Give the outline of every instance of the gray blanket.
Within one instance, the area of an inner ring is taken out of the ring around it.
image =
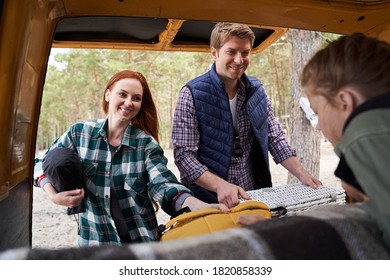
[[[168,259],[172,260],[187,259],[203,259],[207,260],[216,259],[222,260],[233,259],[239,260],[262,259],[274,260],[275,259],[316,260],[366,259],[390,259],[390,251],[385,245],[375,224],[358,204],[352,205],[335,205],[323,206],[303,212],[300,216],[283,217],[259,222],[253,225],[218,232],[185,239],[162,242],[135,244],[126,246],[106,246],[83,248],[75,248],[51,250],[47,249],[30,249],[24,248],[6,251],[0,254],[0,259],[88,259],[92,260],[101,259],[134,259],[153,260]]]

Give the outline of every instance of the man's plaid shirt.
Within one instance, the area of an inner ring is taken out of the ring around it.
[[[171,214],[177,210],[173,199],[182,193],[189,195],[190,191],[177,181],[176,177],[166,166],[167,160],[163,154],[163,150],[153,138],[141,130],[129,125],[126,130],[121,144],[112,157],[107,138],[107,129],[108,121],[106,120],[79,122],[73,125],[57,140],[53,144],[52,148],[59,146],[71,148],[76,150],[82,162],[85,176],[86,190],[84,198],[87,211],[80,214],[79,235],[79,244],[83,246],[105,244],[120,244],[120,240],[113,220],[110,214],[110,187],[113,187],[129,231],[132,242],[155,241],[158,236],[156,214],[150,196],[159,203],[164,211]],[[41,162],[36,163],[34,175],[35,180],[42,174]]]
[[[182,182],[186,184],[193,184],[198,177],[208,170],[207,166],[199,162],[197,158],[197,154],[200,138],[198,128],[198,123],[193,99],[190,90],[186,86],[180,91],[176,107],[172,131],[172,141],[174,148],[174,152],[175,162],[180,172]],[[246,93],[245,92],[245,86],[241,83],[237,92],[237,117],[242,148],[243,150],[243,157],[238,157],[232,156],[229,168],[228,181],[241,187],[245,190],[249,190],[256,189],[262,186],[256,186],[252,173],[250,161],[250,153],[254,137],[245,104]],[[275,117],[271,103],[267,95],[267,118],[269,143],[268,145],[269,151],[276,163],[279,163],[288,158],[296,155],[296,151],[288,143],[285,138],[285,135],[280,124]],[[260,170],[255,172],[262,172]]]

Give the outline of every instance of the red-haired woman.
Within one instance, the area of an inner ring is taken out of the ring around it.
[[[117,72],[109,81],[104,92],[102,107],[107,116],[105,119],[80,122],[74,124],[58,139],[52,144],[51,151],[56,147],[63,147],[74,150],[78,155],[83,167],[85,187],[69,191],[57,192],[52,180],[42,171],[35,174],[37,184],[42,187],[49,197],[54,203],[68,207],[75,207],[83,201],[86,211],[80,214],[79,225],[79,246],[85,246],[107,244],[115,244],[156,241],[159,235],[154,203],[156,201],[166,213],[171,214],[187,206],[192,210],[211,207],[227,210],[226,206],[218,204],[207,204],[193,197],[188,189],[178,182],[175,176],[166,166],[168,160],[164,157],[162,148],[158,145],[158,121],[156,109],[147,81],[140,73],[129,70]]]

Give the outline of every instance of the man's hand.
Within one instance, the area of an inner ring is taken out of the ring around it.
[[[241,197],[246,200],[250,200],[251,199],[249,195],[240,187],[231,183],[224,181],[224,184],[219,185],[217,188],[217,193],[218,201],[221,203],[225,204],[229,209],[239,204],[240,203],[240,199]]]
[[[206,170],[195,182],[196,184],[216,193],[217,193],[218,202],[226,205],[229,209],[239,204],[241,197],[246,200],[251,200],[250,196],[240,187],[236,185],[230,183]]]
[[[304,168],[296,157],[290,157],[285,160],[281,162],[282,166],[284,167],[296,177],[298,178],[300,182],[315,189],[322,185],[321,181],[314,177],[307,171]]]
[[[313,188],[314,189],[318,188],[318,186],[322,185],[322,182],[316,178],[312,176],[312,175],[305,171],[298,179],[304,184]]]

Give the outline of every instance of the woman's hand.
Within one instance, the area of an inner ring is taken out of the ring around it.
[[[51,183],[46,183],[43,188],[44,190],[47,194],[49,198],[53,203],[70,208],[76,207],[77,206],[81,204],[83,198],[85,193],[84,189],[77,189],[69,191],[66,191],[58,193],[57,192],[54,187]]]
[[[189,206],[188,207],[192,210],[190,211],[194,211],[202,209],[211,208],[218,209],[225,212],[229,212],[230,211],[228,207],[226,205],[222,204],[216,204],[218,203],[212,204],[206,203],[194,197],[191,196],[186,199],[185,200],[182,206],[182,208]]]

